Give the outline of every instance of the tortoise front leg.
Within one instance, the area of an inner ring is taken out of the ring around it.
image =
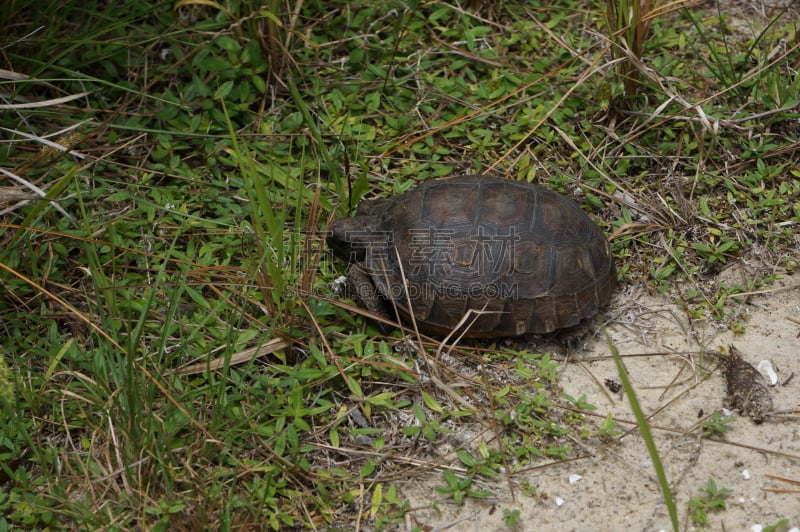
[[[358,264],[352,264],[347,271],[348,289],[350,293],[350,297],[360,306],[377,316],[385,319],[389,321],[394,321],[394,318],[389,311],[387,302],[379,292],[371,276]],[[387,334],[391,332],[392,328],[386,324],[380,321],[373,322],[378,326],[382,333]]]

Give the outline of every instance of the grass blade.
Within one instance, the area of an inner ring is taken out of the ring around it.
[[[646,446],[658,478],[659,485],[663,494],[673,528],[677,532],[679,528],[676,504],[672,493],[650,429],[648,421],[642,409],[618,351],[604,329],[606,341],[617,367],[619,377],[624,389],[641,434]]]

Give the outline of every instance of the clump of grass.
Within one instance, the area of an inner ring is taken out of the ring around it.
[[[650,41],[653,22],[658,18],[680,9],[688,9],[699,2],[683,0],[672,1],[644,0],[606,0],[604,17],[613,56],[617,64],[616,69],[624,89],[624,96],[628,99],[633,98],[639,90],[642,72],[642,63],[646,50],[646,44]]]
[[[650,0],[606,0],[605,18],[612,44],[612,54],[618,62],[617,69],[625,90],[625,95],[632,96],[636,93],[637,86],[639,79],[639,67],[637,63],[641,61],[644,50],[644,44],[647,38],[652,24]]]
[[[726,426],[735,420],[732,416],[723,417],[722,411],[717,409],[713,411],[709,418],[703,422],[702,429],[704,436],[724,436],[730,429]]]
[[[710,526],[709,514],[726,508],[726,504],[725,500],[732,490],[725,488],[718,488],[713,478],[709,478],[706,486],[700,489],[701,495],[696,496],[691,499],[688,504],[691,512],[690,516],[691,520],[695,525],[706,526]]]

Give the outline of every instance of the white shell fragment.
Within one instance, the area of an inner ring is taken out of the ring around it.
[[[568,478],[570,484],[573,484],[583,478],[581,475],[575,474],[571,474]]]
[[[749,471],[750,470],[745,469],[743,470],[742,471],[742,476],[744,480],[749,480],[751,479],[751,475]]]
[[[769,381],[771,387],[777,385],[778,378],[777,374],[774,369],[771,361],[765,359],[758,362],[757,368],[762,375]]]
[[[557,497],[556,496],[555,501],[557,507],[561,507],[563,505],[565,501],[564,499],[560,497]]]

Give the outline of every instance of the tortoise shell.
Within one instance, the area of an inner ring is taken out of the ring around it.
[[[423,332],[439,336],[450,334],[457,326],[466,327],[466,337],[502,337],[533,333],[547,333],[574,326],[596,314],[608,301],[615,286],[615,267],[605,234],[572,200],[537,185],[477,175],[424,182],[406,193],[386,199],[361,202],[354,218],[333,221],[327,242],[336,255],[351,263],[347,277],[356,302],[374,312],[393,317],[393,305],[407,322],[413,320]],[[461,320],[471,310],[469,319]]]

